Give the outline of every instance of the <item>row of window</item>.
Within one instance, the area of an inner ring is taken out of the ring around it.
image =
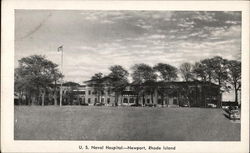
[[[94,95],[97,93],[94,91],[88,90],[88,95],[92,95],[90,94]],[[108,90],[107,93],[109,96],[111,93],[111,91]],[[101,94],[104,95],[104,91],[102,91]]]
[[[135,103],[135,99],[133,98],[124,98],[123,101],[123,103]],[[162,102],[162,99],[158,99],[157,103],[160,104],[162,104],[163,100]],[[178,104],[177,99],[173,99],[173,104]],[[146,100],[147,103],[151,103],[151,101],[149,98],[147,99]],[[145,99],[143,99],[144,104],[145,103]]]
[[[135,103],[136,99],[134,98],[124,98],[123,101],[123,103]],[[151,99],[143,99],[144,104],[145,102],[150,103],[151,103]],[[162,99],[158,99],[157,103],[160,104],[162,104],[163,100],[162,102]],[[88,98],[87,101],[89,104],[93,101],[92,100],[91,98]],[[177,104],[177,102],[178,104],[177,99],[173,99],[173,104]],[[107,104],[111,103],[110,102],[110,98],[107,98]],[[98,99],[96,98],[94,98],[94,102],[97,103],[98,101]],[[101,101],[103,104],[105,99],[103,97],[102,99],[101,97]],[[83,103],[85,103],[85,98],[82,99]]]
[[[88,98],[87,101],[89,104],[92,102],[91,98]],[[96,98],[94,98],[94,102],[97,103],[98,101],[98,99]],[[110,101],[110,98],[107,98],[107,102],[109,105]],[[101,98],[101,102],[104,103],[104,98]],[[82,99],[83,103],[85,103],[85,98]]]
[[[134,103],[135,102],[134,98],[130,98],[128,101],[128,98],[124,98],[123,101],[123,103]]]

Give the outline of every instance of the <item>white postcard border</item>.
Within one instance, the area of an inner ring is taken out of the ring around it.
[[[92,145],[101,146],[106,145],[117,146],[121,145],[125,146],[129,145],[134,146],[160,146],[164,145],[171,146],[176,146],[176,150],[164,152],[248,152],[249,146],[249,25],[249,2],[245,1],[175,1],[177,2],[169,1],[91,1],[66,1],[62,0],[44,1],[35,0],[28,1],[9,0],[2,3],[2,29],[1,76],[1,133],[2,143],[1,147],[3,152],[91,152],[91,150],[81,150],[79,149],[79,145]],[[14,9],[36,9],[71,10],[152,10],[189,10],[212,11],[242,11],[242,92],[242,107],[241,130],[241,141],[14,141],[14,107],[13,103],[14,81]],[[92,150],[96,152],[114,152],[111,150]],[[115,152],[132,152],[130,149],[129,151],[124,150]],[[144,152],[153,152],[148,150]],[[141,151],[135,151],[136,152],[143,152]]]

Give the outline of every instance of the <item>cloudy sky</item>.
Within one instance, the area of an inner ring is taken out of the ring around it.
[[[218,55],[228,59],[240,59],[241,51],[241,12],[214,12],[180,11],[176,12],[172,11],[76,11],[68,11],[28,10],[16,10],[15,15],[15,66],[18,66],[18,60],[23,57],[36,54],[43,55],[60,65],[60,52],[57,52],[57,48],[62,45],[64,46],[64,70],[65,80],[81,83],[89,79],[94,73],[101,72],[105,74],[109,73],[108,68],[112,65],[117,64],[121,65],[130,71],[133,64],[140,63],[145,63],[152,66],[160,62],[171,64],[177,67],[184,62],[189,62],[193,63],[202,59]]]

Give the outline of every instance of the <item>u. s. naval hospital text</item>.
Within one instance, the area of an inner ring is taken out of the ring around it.
[[[176,146],[115,146],[103,145],[99,146],[93,145],[79,145],[79,149],[82,150],[135,150],[139,151],[152,150],[176,150]]]

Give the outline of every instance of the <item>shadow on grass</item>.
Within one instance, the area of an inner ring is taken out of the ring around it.
[[[223,114],[226,118],[230,120],[229,114],[223,113]]]
[[[228,109],[224,109],[223,116],[224,114],[224,117],[230,120],[229,114],[229,110]]]
[[[224,109],[224,113],[225,111],[228,115],[230,113],[229,110],[230,109]]]

